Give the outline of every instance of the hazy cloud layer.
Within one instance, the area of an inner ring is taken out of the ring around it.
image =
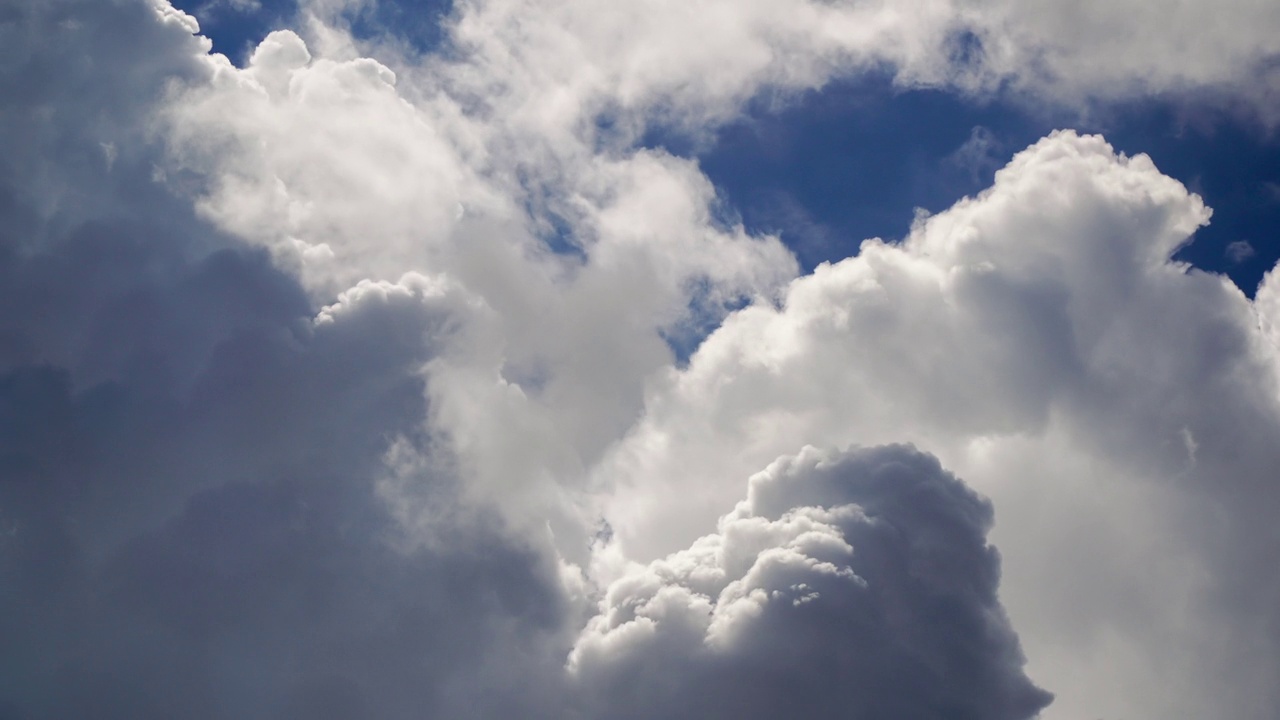
[[[728,2],[463,1],[448,19],[445,49],[423,56],[387,37],[356,39],[344,26],[342,0],[302,3],[298,27],[266,36],[242,68],[210,52],[194,21],[162,0],[30,0],[0,10],[0,609],[0,717],[386,718],[890,716],[1013,719],[1095,717],[1269,720],[1280,705],[1280,573],[1275,572],[1280,417],[1280,275],[1273,271],[1251,302],[1227,280],[1171,261],[1211,211],[1145,157],[1120,156],[1101,138],[1059,131],[1015,156],[987,191],[917,223],[903,242],[864,241],[858,255],[805,275],[780,239],[746,232],[693,160],[638,146],[653,127],[705,141],[748,102],[865,72],[890,72],[901,86],[1031,95],[1076,107],[1150,93],[1223,98],[1270,119],[1278,17],[1269,3],[1154,8],[1095,4]],[[976,130],[960,164],[990,163],[991,141]]]

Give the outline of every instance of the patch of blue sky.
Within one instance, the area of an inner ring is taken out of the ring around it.
[[[536,207],[534,203],[526,203],[526,211],[535,223],[534,230],[539,240],[553,253],[559,256],[571,256],[581,262],[586,261],[586,251],[574,231],[572,223],[562,215],[552,210]]]
[[[968,102],[948,92],[929,90],[903,92],[893,88],[887,78],[869,77],[832,84],[820,91],[810,92],[780,108],[773,102],[756,104],[742,119],[722,129],[716,142],[700,154],[700,165],[731,206],[737,208],[749,231],[779,233],[806,269],[854,254],[860,241],[868,237],[899,238],[907,232],[917,206],[935,212],[989,185],[993,174],[1012,153],[1040,136],[1023,118],[990,105]]]
[[[1187,111],[1175,105],[1153,101],[1119,109],[1101,130],[1116,147],[1129,153],[1146,152],[1163,172],[1180,180],[1191,190],[1201,195],[1214,212],[1211,222],[1175,257],[1207,270],[1226,274],[1251,297],[1264,274],[1280,260],[1280,135],[1225,112]]]
[[[779,109],[773,104],[758,104],[742,119],[724,128],[714,143],[699,153],[701,166],[750,231],[779,233],[806,268],[852,255],[864,237],[900,238],[907,233],[917,207],[936,212],[990,185],[996,170],[1018,151],[1054,129],[1065,127],[1103,134],[1120,152],[1149,154],[1159,168],[1205,198],[1215,216],[1176,257],[1202,269],[1226,274],[1251,297],[1263,275],[1280,257],[1280,137],[1225,111],[1188,111],[1185,104],[1153,99],[1092,112],[1089,117],[1004,102],[976,102],[943,90],[896,90],[885,77],[830,84]],[[653,134],[649,142],[680,152],[683,140]]]
[[[171,0],[174,6],[196,17],[200,24],[202,33],[212,41],[215,52],[222,53],[238,66],[243,66],[259,42],[273,30],[298,27],[299,0]],[[354,4],[341,14],[353,36],[361,40],[389,37],[418,52],[424,53],[438,49],[445,38],[445,20],[452,10],[452,0],[378,0],[374,2]]]
[[[352,34],[358,39],[367,40],[389,36],[403,43],[416,52],[425,53],[439,49],[447,38],[446,31],[446,21],[453,8],[453,0],[378,0],[375,2],[359,5],[346,12],[345,16]]]
[[[173,5],[195,17],[200,22],[201,34],[211,40],[214,51],[223,54],[238,66],[243,66],[258,44],[266,35],[275,30],[295,27],[294,20],[299,12],[298,0],[171,0]]]
[[[752,299],[745,296],[726,298],[713,296],[711,283],[705,278],[692,280],[689,287],[691,298],[686,315],[679,321],[659,331],[661,336],[675,357],[677,367],[685,368],[693,354],[707,337],[718,328],[723,317],[750,304]]]

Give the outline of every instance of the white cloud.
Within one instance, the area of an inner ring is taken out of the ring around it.
[[[865,243],[860,255],[793,282],[780,310],[767,300],[795,267],[774,240],[750,238],[715,221],[712,190],[691,163],[626,147],[647,122],[706,129],[766,87],[803,88],[882,61],[898,69],[900,82],[983,88],[1003,80],[1064,101],[1198,87],[1223,90],[1247,75],[1244,63],[1151,66],[1133,46],[1119,51],[1098,28],[1112,17],[1092,5],[1078,15],[1078,39],[1059,47],[1042,35],[1041,16],[1014,9],[927,3],[907,14],[888,6],[708,5],[695,11],[636,5],[633,13],[595,13],[577,3],[460,5],[453,34],[460,60],[308,59],[298,37],[274,35],[248,70],[217,69],[220,83],[185,95],[171,127],[180,154],[231,128],[233,152],[194,157],[189,166],[216,180],[202,207],[226,228],[277,250],[320,245],[335,253],[303,271],[320,297],[359,278],[396,276],[406,268],[456,278],[493,311],[466,348],[434,362],[428,372],[433,424],[451,437],[479,497],[495,499],[514,518],[549,518],[561,552],[582,561],[581,535],[600,506],[633,559],[672,551],[700,534],[732,497],[737,477],[804,443],[917,441],[969,475],[1016,517],[1046,502],[1079,509],[1104,546],[1129,548],[1091,566],[1061,533],[1045,544],[1010,530],[1013,607],[1050,678],[1080,678],[1062,689],[1055,712],[1174,716],[1205,711],[1191,696],[1240,698],[1223,712],[1241,717],[1268,692],[1240,668],[1274,668],[1276,647],[1212,646],[1202,661],[1154,663],[1213,635],[1241,640],[1245,624],[1209,593],[1220,558],[1208,547],[1256,541],[1257,526],[1203,539],[1180,529],[1197,481],[1224,459],[1220,427],[1269,427],[1275,408],[1257,403],[1256,385],[1274,382],[1243,297],[1221,279],[1187,272],[1168,258],[1209,215],[1201,203],[1144,158],[1118,159],[1100,139],[1058,135],[1015,158],[988,193],[920,223],[903,246]],[[757,296],[754,306],[730,316],[683,372],[672,371],[658,332],[681,321],[699,283],[709,281],[714,308],[735,295]],[[1044,600],[1035,568],[1056,562],[1091,591],[1086,613]],[[1027,453],[1096,481],[1055,470],[1029,497],[1007,477]],[[1228,387],[1241,398],[1217,416],[1201,417],[1207,377],[1248,377]],[[957,32],[974,30],[992,52],[978,65],[949,66]],[[551,256],[536,239],[548,217],[560,218],[581,254]],[[1258,462],[1230,472],[1243,487],[1263,482]],[[1116,15],[1118,35],[1159,44],[1128,25],[1140,16]],[[1272,52],[1261,37],[1240,52],[1261,58]],[[1175,12],[1167,20],[1178,33],[1199,21]],[[638,418],[640,422],[600,465],[601,453]],[[1123,660],[1103,674],[1095,658],[1105,651]],[[1187,694],[1160,692],[1159,679],[1172,676]],[[1130,516],[1141,506],[1160,510],[1138,527]],[[613,135],[601,135],[594,121],[609,118]],[[1236,578],[1233,592],[1247,593],[1251,580]]]
[[[459,347],[428,367],[435,416],[458,444],[481,495],[508,505],[521,520],[541,517],[539,497],[559,505],[560,485],[571,484],[637,416],[645,379],[673,360],[662,335],[695,320],[720,318],[728,306],[756,296],[768,296],[797,272],[795,260],[775,237],[754,237],[717,219],[715,190],[692,161],[644,150],[595,155],[583,140],[564,157],[548,156],[544,142],[522,146],[497,121],[467,114],[457,98],[417,86],[401,91],[396,73],[370,59],[315,59],[297,34],[277,31],[267,38],[242,71],[215,57],[205,61],[211,79],[176,92],[164,120],[173,175],[192,174],[204,180],[194,194],[202,213],[219,227],[271,250],[278,263],[296,270],[319,303],[361,280],[394,280],[409,271],[450,278],[492,310]],[[555,217],[572,233],[561,241],[579,252],[556,255],[539,236]]]
[[[1264,677],[1276,670],[1280,647],[1256,635],[1275,615],[1247,598],[1274,597],[1274,577],[1261,558],[1277,549],[1268,524],[1247,507],[1274,498],[1275,435],[1280,429],[1274,349],[1257,330],[1254,307],[1229,281],[1171,262],[1170,256],[1209,215],[1201,202],[1143,157],[1118,157],[1100,138],[1059,132],[1016,156],[985,193],[919,222],[900,246],[867,240],[859,255],[793,281],[781,306],[757,305],[734,314],[705,341],[687,368],[650,387],[644,419],[596,472],[618,484],[605,512],[626,555],[642,558],[662,555],[695,538],[734,494],[735,479],[796,445],[911,441],[938,455],[996,502],[996,542],[1006,550],[1008,604],[1031,658],[1030,672],[1059,696],[1047,717],[1263,717],[1275,700]],[[1269,307],[1271,289],[1265,288],[1257,307]]]
[[[820,87],[830,79],[865,70],[886,69],[903,86],[950,86],[984,94],[1003,88],[1069,105],[1092,99],[1113,100],[1157,94],[1205,93],[1233,99],[1272,122],[1280,120],[1275,62],[1280,55],[1280,10],[1265,0],[1155,5],[1144,2],[1007,2],[1003,0],[915,0],[911,2],[824,3],[807,0],[685,3],[651,0],[607,8],[593,0],[475,0],[457,5],[453,37],[478,68],[468,76],[477,97],[531,132],[556,135],[601,113],[620,114],[620,121],[654,120],[699,132],[734,113],[739,105],[765,88],[792,90]]]
[[[1240,101],[1272,123],[1280,120],[1280,96],[1275,61],[1280,55],[1280,8],[1265,0],[1233,0],[1215,3],[1194,2],[1171,4],[1093,0],[1081,2],[979,0],[961,6],[976,17],[975,26],[988,51],[986,58],[991,72],[1011,78],[1025,90],[1072,102],[1095,97],[1111,100],[1165,93],[1207,92]]]

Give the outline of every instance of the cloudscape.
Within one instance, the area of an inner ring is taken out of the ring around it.
[[[1280,4],[1267,0],[1168,3],[1135,0],[0,0],[0,720],[847,718],[865,720],[1275,720],[1280,714],[1280,225]]]

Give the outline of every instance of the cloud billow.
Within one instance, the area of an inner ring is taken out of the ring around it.
[[[958,718],[1030,718],[1052,698],[1025,678],[1019,645],[998,601],[999,558],[984,538],[991,522],[991,506],[939,466],[937,460],[908,446],[882,446],[833,453],[806,447],[799,455],[781,458],[751,479],[747,500],[720,520],[716,534],[703,536],[690,547],[614,581],[570,657],[575,679],[595,703],[591,717],[753,717],[804,716]]]

